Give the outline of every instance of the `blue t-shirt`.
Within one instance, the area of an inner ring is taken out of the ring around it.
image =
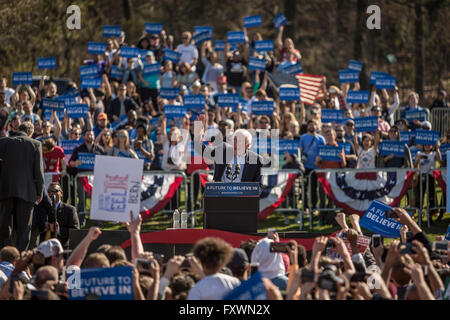
[[[302,156],[305,155],[307,156],[307,160],[304,163],[305,168],[311,169],[315,169],[317,168],[314,163],[319,153],[319,146],[326,144],[324,137],[318,134],[314,136],[307,133],[300,137],[300,147],[302,151]]]

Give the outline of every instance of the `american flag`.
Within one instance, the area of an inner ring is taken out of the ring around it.
[[[312,105],[315,103],[316,98],[318,98],[318,94],[322,86],[323,76],[312,75],[308,74],[296,74],[295,76],[298,81],[300,89],[300,95],[302,100],[305,104]]]

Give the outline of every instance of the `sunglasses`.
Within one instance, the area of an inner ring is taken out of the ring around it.
[[[348,126],[353,127],[355,125],[353,124],[349,123],[345,125]]]
[[[122,138],[126,138],[126,135],[122,134],[119,134],[119,137]]]
[[[48,190],[49,195],[50,194],[55,193],[57,193],[61,190],[55,189],[51,190]]]

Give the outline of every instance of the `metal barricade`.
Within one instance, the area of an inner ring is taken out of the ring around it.
[[[325,211],[335,211],[335,208],[312,208],[312,197],[311,182],[312,174],[323,173],[346,173],[353,172],[357,173],[384,172],[388,172],[411,171],[419,174],[419,169],[413,168],[384,168],[366,169],[344,168],[337,169],[333,168],[327,168],[325,169],[316,169],[311,171],[308,176],[308,196],[307,198],[309,210],[309,228],[312,229],[313,227],[313,212],[318,211],[320,212]],[[416,200],[416,206],[406,207],[403,209],[410,210],[414,210],[418,212],[419,227],[422,225],[422,207],[423,209],[422,200],[422,185],[421,176],[422,175],[418,174],[420,195],[420,203],[418,208]],[[317,187],[319,188],[322,186],[318,182]],[[411,185],[410,189],[414,188]],[[318,192],[315,189],[314,192]],[[329,201],[333,201],[330,198]]]
[[[305,200],[304,193],[304,178],[303,174],[300,170],[288,169],[280,169],[274,172],[277,173],[294,173],[298,175],[295,181],[297,183],[293,186],[294,190],[294,199],[296,206],[292,208],[278,208],[273,211],[275,212],[298,212],[299,230],[301,231],[303,227],[304,213],[304,206],[303,204]],[[193,205],[196,198],[194,194],[194,180],[196,175],[204,174],[213,175],[214,171],[212,170],[196,170],[191,174],[190,185],[191,205]],[[203,212],[203,208],[195,210],[195,206],[192,206],[192,209],[189,213],[192,220],[192,227],[194,227],[195,217],[195,213]],[[300,210],[297,197],[298,192],[295,192],[301,188],[301,194],[302,206]],[[275,174],[271,171],[266,171],[262,170],[260,175],[264,175]]]
[[[437,192],[437,187],[441,187],[438,184],[436,187],[436,180],[433,176],[434,188],[433,201],[435,205],[434,207],[431,207],[430,196],[430,190],[429,179],[426,179],[426,184],[427,206],[427,224],[428,228],[430,228],[432,217],[430,213],[434,210],[446,210],[445,202],[446,200],[446,193],[445,195],[442,189],[442,192],[441,205],[438,205]],[[441,168],[435,168],[431,170],[435,171],[439,171],[442,175],[446,175],[446,172],[447,168],[443,167],[439,167]],[[421,196],[421,201],[422,199],[422,194]],[[425,175],[427,174],[422,174]]]
[[[449,123],[450,121],[450,108],[433,108],[431,111],[431,119],[432,129],[436,131],[440,132],[440,137],[442,137],[446,136],[447,132],[447,131],[450,127]]]
[[[185,172],[181,171],[161,171],[155,170],[157,171],[144,171],[143,176],[164,175],[170,174],[173,175],[180,176],[183,178],[182,187],[177,190],[184,191],[185,196],[184,199],[184,204],[179,202],[178,200],[183,197],[177,197],[177,209],[184,206],[188,213],[187,206],[187,196],[189,191],[188,184],[188,180]],[[74,198],[74,204],[76,208],[78,204],[77,202],[78,200],[78,182],[79,178],[86,177],[90,177],[94,175],[93,171],[85,171],[79,173],[73,177]],[[164,210],[158,211],[164,213],[170,213],[174,211],[174,210]],[[84,214],[87,212],[83,212],[80,214]]]

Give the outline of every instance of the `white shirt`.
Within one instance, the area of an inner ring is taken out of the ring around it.
[[[374,147],[372,147],[367,150],[365,150],[362,148],[359,149],[358,152],[357,168],[367,168],[371,169],[375,168],[375,163],[376,153]]]
[[[435,161],[436,152],[431,152],[427,154],[421,151],[419,151],[415,157],[420,159],[419,167],[420,173],[424,174],[427,173],[431,173],[431,171],[435,168],[435,164],[436,160]],[[420,157],[424,157],[423,159]],[[426,160],[425,158],[426,155]]]
[[[236,278],[225,274],[220,273],[216,273],[216,274],[208,276],[199,281],[195,285],[190,291],[187,300],[220,300],[227,294],[240,285],[240,281]]]
[[[235,154],[233,161],[231,170],[230,177],[232,176],[236,169],[237,164],[241,165],[240,166],[240,170],[239,174],[233,182],[241,182],[244,169],[245,161],[245,155],[241,156],[236,156]],[[221,181],[224,182],[232,182],[232,180],[227,177],[227,169],[225,168]]]
[[[177,46],[176,51],[180,53],[181,53],[180,62],[180,64],[184,62],[185,62],[189,63],[192,67],[192,63],[193,59],[198,59],[198,52],[197,48],[193,45],[192,44],[187,46],[183,45],[185,44],[181,44]]]

